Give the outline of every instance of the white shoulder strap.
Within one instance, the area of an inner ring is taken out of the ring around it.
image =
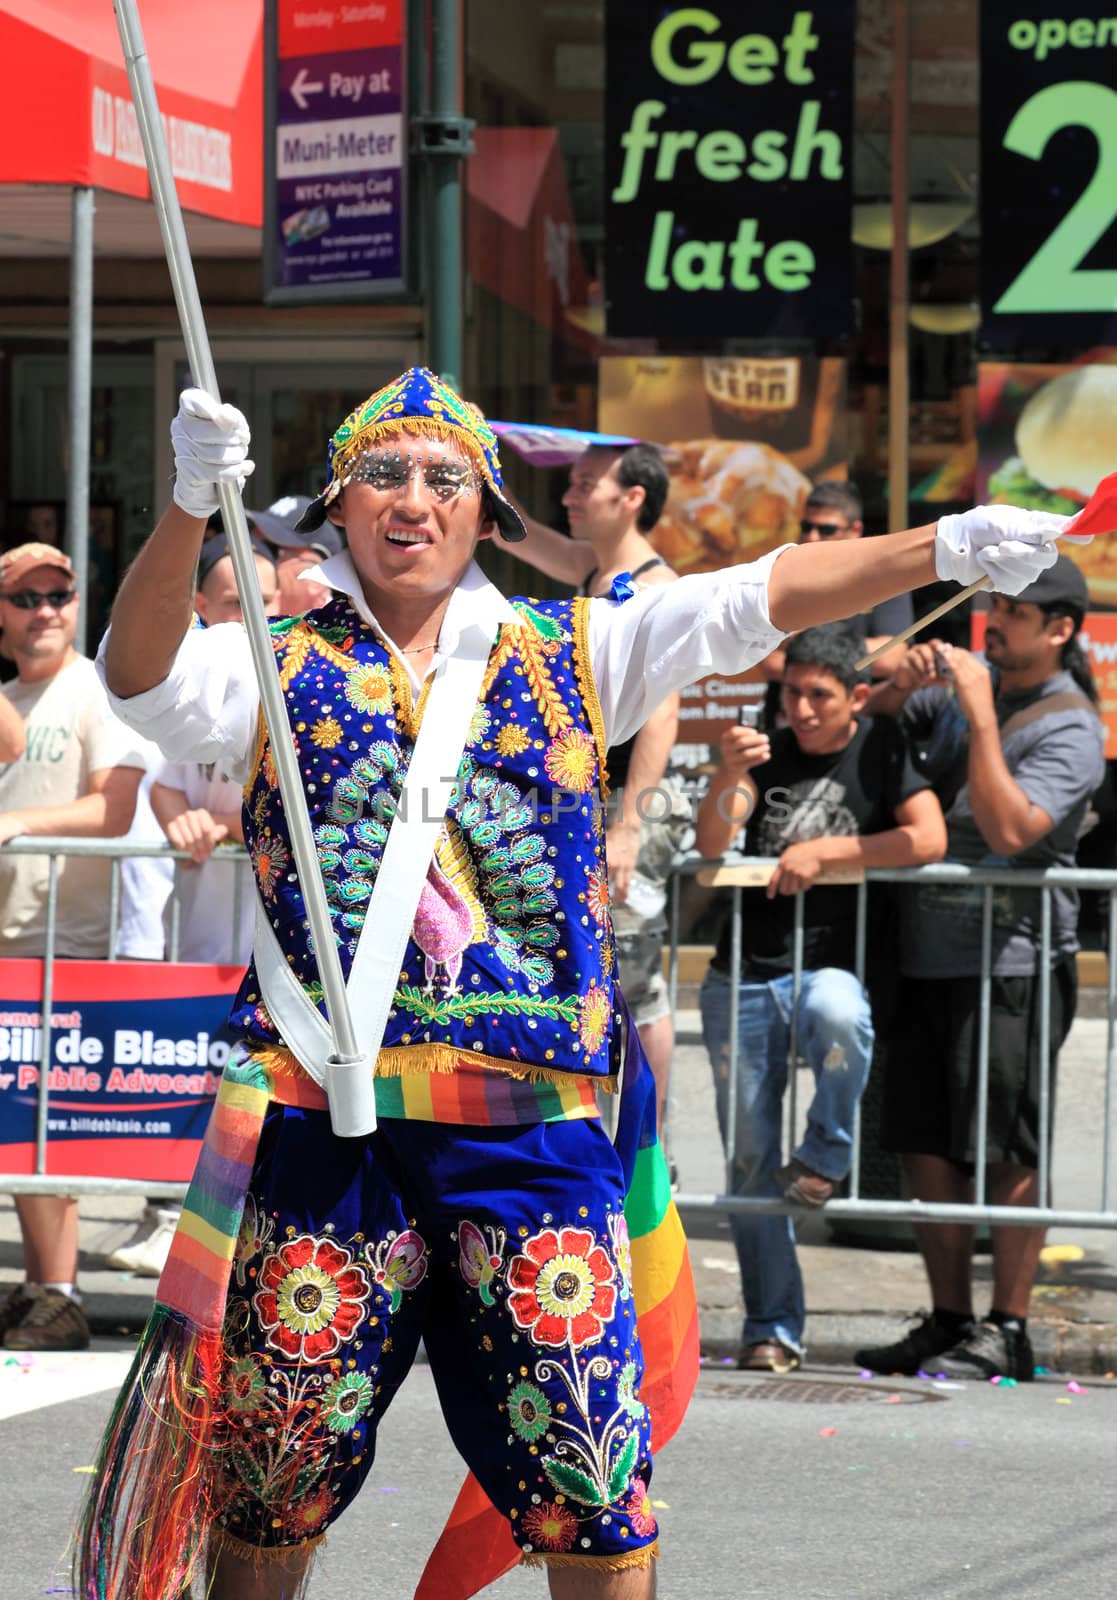
[[[434,679],[366,915],[347,985],[358,1044],[374,1063],[378,1054],[418,903],[443,823],[466,742],[498,624],[463,629],[456,652],[441,663]],[[264,1001],[285,1043],[315,1081],[322,1085],[333,1043],[329,1027],[301,986],[284,955],[258,891],[254,959]]]

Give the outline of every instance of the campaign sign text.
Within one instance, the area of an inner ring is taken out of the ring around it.
[[[402,291],[405,282],[404,227],[406,171],[405,64],[401,0],[328,10],[308,8],[305,0],[271,0],[268,11],[265,219],[265,298],[272,304],[366,298]]]
[[[229,966],[62,960],[55,962],[51,1013],[47,1161],[47,1174],[177,1181],[189,1181],[230,1046],[223,1028],[243,971]],[[34,1173],[42,1050],[42,961],[0,960],[0,1172],[21,1175]]]
[[[723,3],[715,8],[649,5],[643,0],[608,0],[606,11],[606,284],[608,333],[615,337],[668,337],[674,340],[711,341],[750,336],[834,337],[849,330],[851,315],[851,197],[854,0],[823,0],[806,10],[764,0],[747,8]]]
[[[1035,345],[1117,343],[1117,16],[1100,8],[1054,16],[1050,4],[984,0],[981,9],[981,302],[984,339],[1001,352]]]

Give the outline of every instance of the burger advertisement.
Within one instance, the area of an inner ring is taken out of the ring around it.
[[[663,447],[671,482],[665,511],[648,539],[679,574],[706,572],[756,558],[800,536],[800,519],[812,485],[825,478],[845,478],[847,456],[846,363],[840,358],[820,358],[810,349],[785,345],[756,354],[721,357],[608,356],[600,361],[598,427],[604,432],[643,439]],[[711,678],[683,692],[680,740],[714,744],[741,704],[756,702],[761,675],[754,669],[730,679]]]
[[[1065,366],[990,363],[980,366],[978,392],[979,459],[978,498],[986,503],[1004,503],[1071,516],[1082,509],[1102,478],[1117,468],[1117,349],[1096,350],[1082,363]],[[1117,609],[1117,542],[1097,538],[1091,545],[1066,547],[1087,578],[1092,605],[1102,609]]]
[[[1082,509],[1102,478],[1117,468],[1117,348],[1093,349],[1081,362],[1064,366],[1012,363],[985,363],[978,370],[978,500],[1071,515]],[[1091,606],[1081,634],[1098,686],[1107,732],[1107,757],[1117,758],[1117,539],[1097,537],[1088,546],[1065,545],[1065,552],[1079,565],[1087,582]],[[979,644],[984,617],[975,612],[975,644]]]

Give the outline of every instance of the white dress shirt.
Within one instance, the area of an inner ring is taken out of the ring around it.
[[[597,597],[589,601],[588,647],[608,746],[632,737],[666,696],[712,673],[737,673],[752,666],[778,648],[785,636],[770,623],[767,580],[774,562],[788,545],[756,561],[641,589],[623,603]],[[109,693],[113,711],[132,728],[157,744],[170,762],[218,763],[238,785],[248,780],[255,751],[260,699],[247,633],[239,622],[188,631],[166,678],[152,689],[124,700]],[[487,612],[509,626],[524,626],[519,614],[472,562],[446,608],[429,674],[455,648],[463,628]],[[402,656],[369,608],[349,553],[345,550],[300,575],[344,594],[407,670],[416,692],[421,685],[407,656]],[[103,678],[107,633],[96,662]]]

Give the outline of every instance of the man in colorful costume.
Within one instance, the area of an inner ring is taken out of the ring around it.
[[[507,601],[482,577],[473,552],[494,529],[515,538],[520,521],[503,494],[495,441],[482,416],[429,373],[416,368],[370,398],[334,434],[328,485],[302,522],[343,525],[349,548],[312,574],[336,592],[325,608],[271,625],[277,663],[343,967],[360,967],[362,928],[436,671],[481,629],[491,641],[464,754],[415,914],[374,1075],[378,1130],[366,1139],[335,1138],[301,1039],[321,1028],[321,993],[246,638],[237,626],[189,630],[193,567],[218,480],[242,482],[251,470],[244,417],[188,390],[175,423],[176,497],[123,584],[101,660],[117,709],[175,760],[214,761],[245,784],[245,832],[261,897],[255,956],[234,1007],[244,1046],[231,1058],[156,1307],[106,1438],[84,1523],[77,1589],[84,1600],[179,1600],[209,1545],[212,1600],[270,1600],[300,1593],[315,1545],[361,1485],[373,1459],[376,1426],[424,1339],[451,1433],[472,1473],[418,1592],[429,1599],[471,1594],[519,1560],[546,1564],[558,1600],[644,1600],[654,1592],[649,1406],[660,1443],[678,1422],[696,1367],[696,1325],[684,1247],[655,1140],[649,1076],[615,990],[601,811],[607,745],[628,738],[667,695],[711,671],[738,671],[772,651],[786,634],[942,576],[1021,587],[1052,560],[1060,520],[998,507],[859,546],[778,551],[758,562],[614,600]],[[596,1116],[595,1091],[624,1081],[619,1136],[611,1147]]]

